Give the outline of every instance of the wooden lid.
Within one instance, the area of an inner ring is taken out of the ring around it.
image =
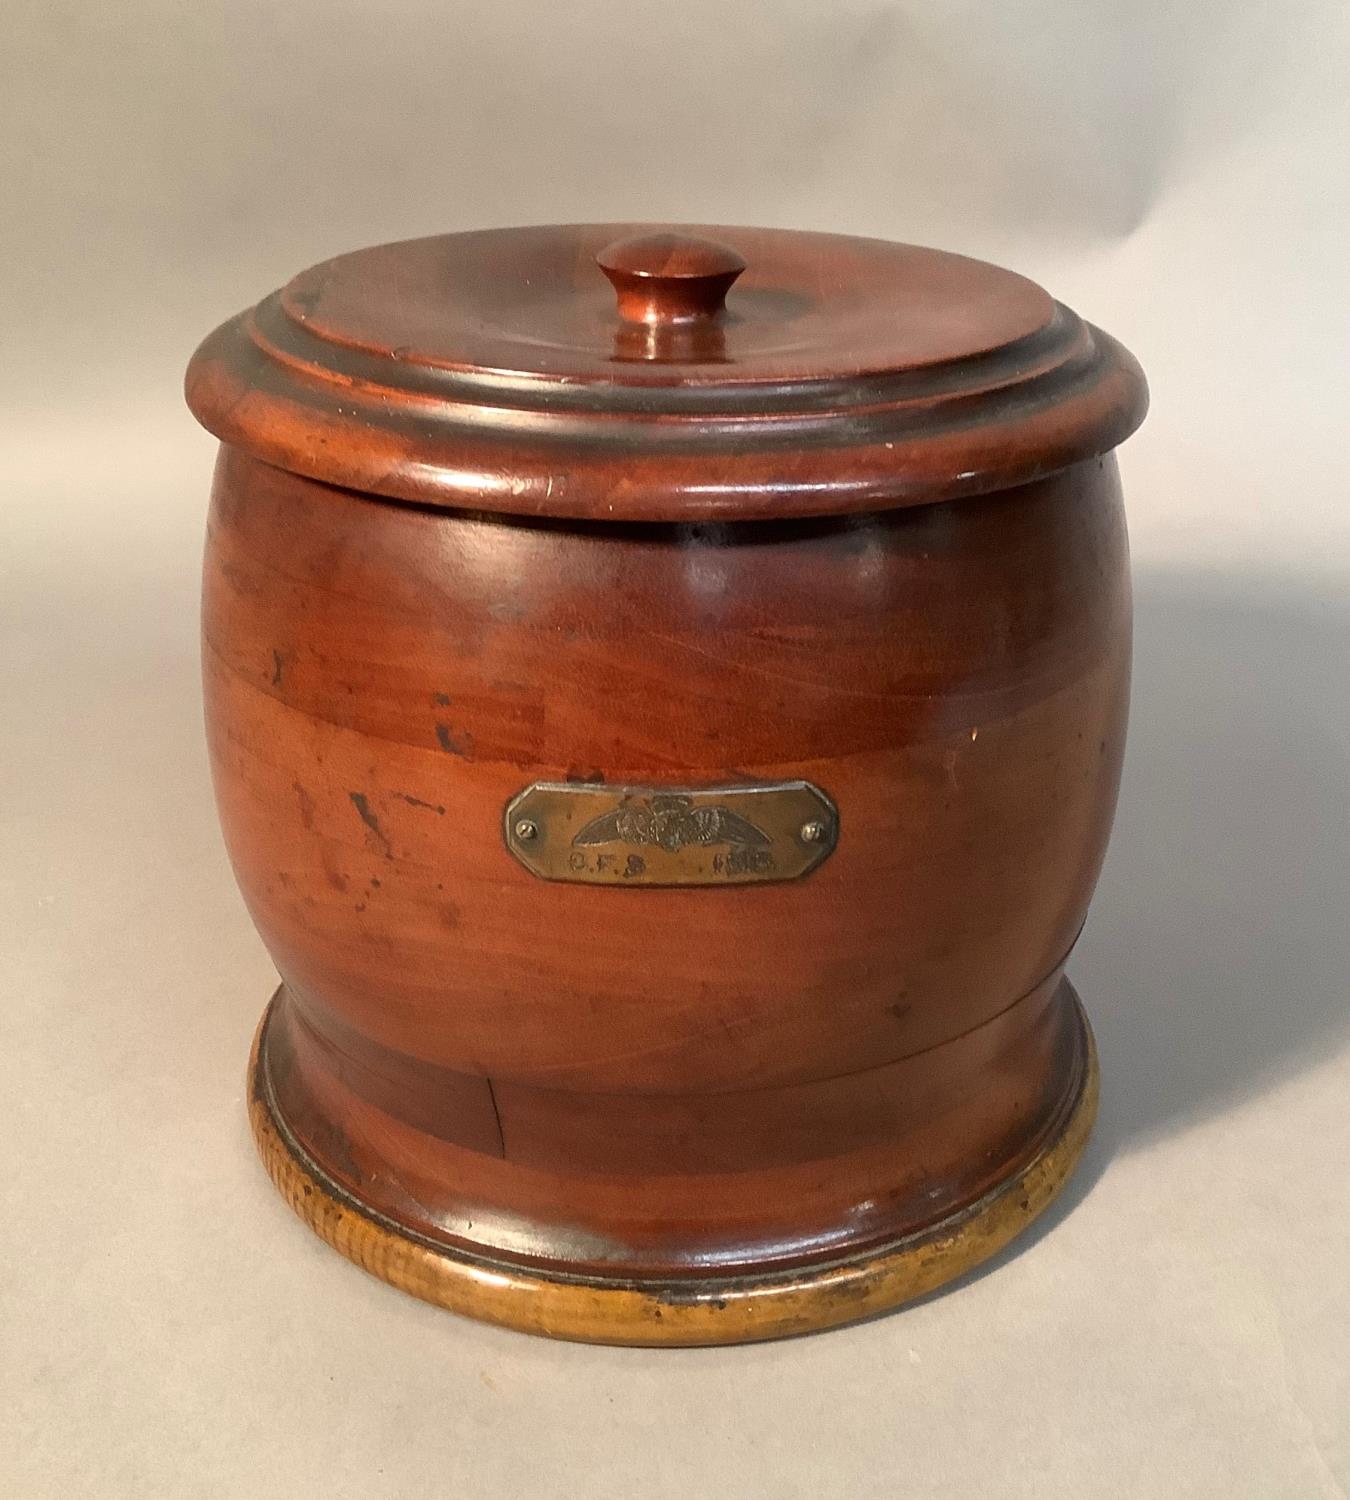
[[[320,264],[210,335],[191,360],[186,396],[196,417],[219,439],[304,476],[381,495],[446,507],[572,518],[677,521],[822,515],[943,500],[1027,481],[1114,447],[1142,421],[1147,397],[1141,370],[1122,347],[1018,275],[966,257],[883,241],[777,229],[609,225],[537,226],[443,235],[358,251]]]

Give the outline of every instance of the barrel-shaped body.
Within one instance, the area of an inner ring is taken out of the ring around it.
[[[296,1149],[335,1190],[422,1243],[567,1276],[663,1281],[822,1263],[903,1238],[977,1203],[1044,1148],[1082,1087],[1085,1040],[1062,970],[1085,916],[1112,820],[1127,714],[1130,637],[1126,542],[1114,458],[1094,458],[1017,489],[839,519],[695,525],[543,521],[439,510],[365,496],[281,471],[226,446],[217,467],[205,568],[204,665],[210,747],[223,827],[244,897],[285,983],[266,1025],[269,1104]],[[541,879],[508,848],[505,809],[534,782],[725,790],[799,781],[818,787],[836,811],[835,846],[809,873],[775,882],[630,886]]]

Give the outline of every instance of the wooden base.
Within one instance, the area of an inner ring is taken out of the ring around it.
[[[1056,1198],[1081,1156],[1096,1116],[1099,1068],[1090,1028],[1075,995],[1070,994],[1082,1036],[1081,1063],[1058,1129],[1034,1159],[977,1202],[924,1231],[853,1259],[755,1276],[654,1283],[546,1275],[433,1245],[366,1211],[302,1152],[275,1111],[266,1060],[268,1009],[255,1037],[249,1072],[249,1113],[255,1140],[270,1177],[295,1212],[325,1241],[365,1270],[430,1303],[523,1331],[579,1341],[626,1345],[711,1345],[756,1341],[820,1330],[874,1315],[913,1300],[965,1274],[1001,1250]]]

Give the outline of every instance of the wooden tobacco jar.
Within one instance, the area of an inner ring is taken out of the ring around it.
[[[1021,276],[955,255],[868,239],[776,230],[604,224],[456,233],[347,254],[311,269],[206,339],[187,374],[191,410],[220,441],[205,562],[203,654],[208,735],[221,818],[240,888],[283,979],[259,1027],[248,1091],[255,1139],[277,1187],[315,1231],[367,1270],[433,1303],[538,1333],[623,1344],[728,1343],[827,1327],[926,1293],[999,1250],[1052,1200],[1082,1151],[1096,1104],[1096,1065],[1088,1023],[1064,974],[1107,844],[1124,744],[1131,647],[1126,537],[1113,450],[1143,419],[1146,386],[1131,355]]]

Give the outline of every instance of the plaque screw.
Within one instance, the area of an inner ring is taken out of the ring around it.
[[[826,828],[823,822],[817,821],[809,821],[801,826],[799,837],[805,843],[811,844],[822,842],[826,835]]]
[[[522,819],[516,822],[514,829],[517,838],[523,841],[531,841],[537,836],[538,830],[536,823],[528,819]]]

